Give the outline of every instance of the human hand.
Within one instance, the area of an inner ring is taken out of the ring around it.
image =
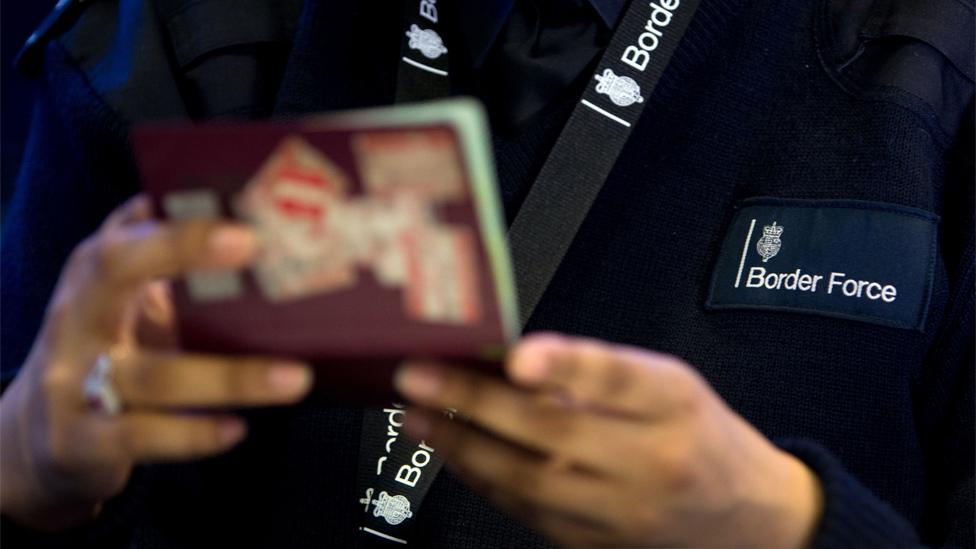
[[[415,405],[406,415],[404,428],[409,435],[434,447],[461,478],[506,511],[560,544],[594,546],[736,546],[801,547],[809,542],[822,507],[819,481],[803,463],[777,448],[728,406],[692,368],[675,357],[597,341],[548,334],[528,336],[512,350],[505,368],[510,382],[459,368],[422,364],[404,366],[395,377],[396,388]],[[442,409],[458,409],[454,421],[443,416]]]
[[[2,483],[0,487],[0,509],[7,516],[35,529],[59,530],[89,519],[101,503],[122,491],[136,463],[193,459],[225,451],[246,436],[246,423],[221,408],[292,403],[302,398],[311,386],[311,373],[307,366],[268,359],[182,354],[170,349],[150,348],[139,334],[155,334],[151,339],[165,340],[170,313],[165,292],[160,292],[159,280],[195,270],[239,268],[251,261],[256,252],[255,236],[244,226],[209,219],[168,223],[152,220],[150,202],[141,195],[115,210],[96,233],[76,248],[63,270],[29,358],[0,400]],[[110,380],[125,407],[119,415],[104,414],[86,405],[82,387],[96,360],[105,354],[111,359]]]

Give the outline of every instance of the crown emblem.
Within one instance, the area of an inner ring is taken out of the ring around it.
[[[616,105],[624,107],[629,106],[635,103],[642,103],[644,100],[641,94],[640,87],[635,80],[629,77],[616,75],[612,70],[608,68],[602,74],[597,74],[594,76],[598,83],[595,89],[599,93],[608,95],[611,101]]]
[[[763,226],[763,235],[757,243],[756,248],[758,254],[763,258],[763,263],[767,262],[778,254],[782,246],[782,242],[780,238],[785,227],[777,225],[775,221],[771,225]]]
[[[380,492],[377,499],[371,499],[373,493],[373,489],[369,488],[366,493],[366,497],[358,501],[365,504],[368,510],[370,503],[374,506],[373,511],[373,515],[377,517],[382,517],[389,525],[396,525],[413,516],[410,506],[410,501],[403,495],[390,496],[385,490]]]
[[[417,24],[412,24],[409,31],[405,34],[409,38],[408,47],[420,51],[422,55],[429,59],[435,59],[448,52],[441,38],[434,30],[426,29],[421,29]]]

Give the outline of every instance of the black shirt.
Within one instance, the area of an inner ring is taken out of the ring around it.
[[[465,54],[459,70],[473,75],[469,86],[486,102],[495,127],[506,132],[517,127],[570,90],[577,91],[573,84],[586,70],[607,44],[625,3],[620,0],[602,1],[508,0],[500,2],[483,1],[448,5],[454,7],[457,36],[454,42],[464,46]],[[461,83],[459,91],[466,91]]]

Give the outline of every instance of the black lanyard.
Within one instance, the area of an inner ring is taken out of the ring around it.
[[[392,404],[381,410],[369,409],[364,412],[358,469],[357,485],[360,498],[358,503],[363,514],[359,525],[360,537],[360,546],[407,544],[420,506],[443,463],[434,450],[423,442],[416,443],[400,434],[404,412],[402,404]]]
[[[358,502],[363,513],[359,527],[359,546],[364,547],[379,545],[407,545],[415,523],[418,510],[443,463],[434,450],[423,442],[416,443],[400,435],[403,413],[401,404],[393,404],[382,410],[369,409],[364,412],[358,469],[357,486],[360,498]],[[404,103],[443,98],[450,94],[448,51],[442,38],[442,25],[437,0],[405,0],[404,5],[404,26],[397,81],[396,103]]]
[[[396,98],[397,104],[443,98],[450,94],[449,52],[441,36],[443,27],[438,9],[447,0],[440,0],[440,4],[435,0],[405,0],[404,5],[404,35],[400,37],[401,41],[400,61],[398,67]]]
[[[608,176],[695,13],[701,0],[632,0],[599,63],[594,77],[568,120],[508,232],[520,306],[520,321],[525,326]],[[406,545],[420,505],[442,464],[435,451],[424,443],[414,444],[398,436],[399,408],[395,406],[380,412],[369,410],[364,415],[359,477],[365,518],[360,529],[367,541],[380,541]],[[451,91],[447,47],[443,41],[438,10],[447,0],[406,0],[405,25],[397,83],[397,103],[445,97]]]

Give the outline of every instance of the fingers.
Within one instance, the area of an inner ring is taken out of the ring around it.
[[[126,321],[138,318],[138,311],[131,305],[143,284],[155,279],[167,278],[196,270],[240,268],[249,263],[256,254],[257,242],[253,231],[244,225],[212,220],[197,219],[174,223],[166,223],[148,220],[101,231],[82,245],[72,259],[66,279],[70,291],[65,290],[70,298],[64,302],[73,305],[70,309],[82,314],[71,316],[79,320],[87,334],[94,334],[97,338],[115,340]]]
[[[608,483],[596,477],[571,468],[566,462],[551,462],[544,457],[509,444],[460,421],[447,419],[442,414],[418,409],[410,409],[404,420],[404,428],[411,437],[425,441],[444,457],[448,465],[477,490],[496,501],[513,498],[553,511],[581,516],[596,517],[600,521],[612,521],[613,517],[594,507],[593,503],[612,497],[607,492]]]
[[[139,194],[131,198],[111,212],[102,225],[103,230],[112,230],[125,225],[141,221],[149,220],[152,216],[152,206],[148,197],[143,194]]]
[[[246,423],[241,419],[231,416],[201,416],[146,413],[129,413],[110,423],[104,431],[104,443],[111,444],[115,450],[134,462],[183,460],[203,457],[226,451],[241,441],[247,433]]]
[[[138,297],[138,307],[140,320],[155,327],[162,329],[171,328],[175,321],[175,313],[172,298],[172,294],[169,280],[162,279],[149,282],[144,286],[141,293]]]
[[[123,402],[130,407],[216,407],[270,405],[293,403],[304,397],[312,385],[312,373],[307,365],[285,362],[273,362],[266,359],[155,353],[136,353],[116,363],[113,373],[114,379]]]
[[[176,349],[179,345],[175,313],[169,280],[161,279],[150,282],[143,286],[141,291],[137,298],[134,330],[135,340],[144,347],[154,349]]]
[[[136,197],[112,213],[99,231],[76,249],[63,275],[52,303],[54,309],[62,312],[61,317],[80,321],[87,337],[94,334],[99,338],[117,339],[121,323],[133,317],[131,303],[144,283],[198,270],[239,268],[248,264],[257,253],[257,239],[253,231],[245,225],[212,219],[196,219],[177,222],[162,222],[152,219],[148,201],[141,197]]]
[[[472,421],[500,436],[537,451],[568,456],[593,469],[605,471],[619,469],[619,449],[592,442],[602,440],[635,441],[640,433],[638,424],[580,411],[569,407],[550,394],[528,392],[514,387],[499,379],[459,369],[448,369],[431,365],[411,365],[403,368],[397,374],[394,382],[398,390],[411,401],[433,409],[457,409]]]
[[[99,282],[103,289],[115,292],[121,287],[130,287],[157,278],[167,278],[193,270],[241,267],[253,258],[257,248],[257,242],[253,231],[243,225],[204,219],[197,219],[180,222],[164,223],[153,221],[144,221],[102,234],[95,242],[94,259]]]
[[[677,358],[640,349],[588,339],[566,337],[554,334],[542,334],[525,337],[510,355],[505,368],[513,382],[531,388],[551,389],[567,393],[573,400],[609,411],[640,417],[651,417],[670,412],[673,408],[686,405],[703,385],[696,373]]]

